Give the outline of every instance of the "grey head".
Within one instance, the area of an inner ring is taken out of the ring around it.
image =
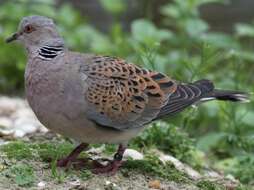
[[[36,16],[32,16],[24,17],[21,21],[18,28],[17,32],[15,33],[9,38],[5,41],[8,43],[13,41],[16,40],[20,42],[25,46],[28,51],[33,51],[41,47],[46,46],[63,46],[64,42],[57,31],[57,29],[52,19],[42,16],[34,15]]]

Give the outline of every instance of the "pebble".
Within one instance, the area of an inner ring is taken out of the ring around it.
[[[105,149],[105,144],[102,144],[100,147],[96,148],[93,147],[88,150],[87,153],[94,154],[96,154],[97,155],[102,153]]]
[[[144,157],[145,156],[141,153],[133,149],[126,149],[123,156],[125,158],[132,158],[134,160],[142,160]]]
[[[22,117],[24,118],[19,118],[16,120],[15,120],[14,124],[14,128],[17,129],[24,131],[26,134],[33,133],[38,129],[36,128],[40,128],[39,127],[36,121],[33,120],[28,118]]]
[[[80,184],[81,184],[79,179],[75,179],[75,180],[69,182],[70,185],[75,186],[80,186]]]
[[[17,106],[17,102],[18,100],[14,98],[11,98],[2,96],[1,98],[0,96],[0,115],[3,115],[7,116],[12,113],[16,111]]]
[[[48,130],[39,122],[31,109],[26,101],[26,100],[19,98],[13,98],[4,96],[0,96],[0,134],[4,139],[6,135],[7,137],[12,136],[15,138],[21,138],[29,134],[33,133],[37,131],[43,132],[47,132]]]
[[[103,189],[108,190],[121,190],[121,188],[114,183],[107,180],[105,182],[105,188]]]
[[[211,170],[209,170],[205,171],[205,174],[203,174],[207,177],[212,178],[219,178],[222,176],[220,174],[216,172]]]
[[[164,164],[169,161],[170,162],[174,165],[177,170],[182,171],[188,175],[193,179],[199,179],[201,178],[201,174],[200,173],[193,169],[189,166],[185,164],[184,164],[180,161],[174,157],[169,155],[166,155],[162,153],[159,153],[159,158]]]
[[[12,119],[11,121],[9,118],[5,117],[0,117],[0,128],[7,129],[7,128],[11,128],[13,125]]]
[[[151,182],[150,180],[148,184],[149,188],[156,189],[161,189],[161,184],[159,180],[152,180]]]
[[[1,129],[0,132],[0,137],[6,137],[13,136],[14,132],[15,134],[14,130],[10,129]]]
[[[14,136],[16,138],[21,138],[25,136],[27,134],[25,132],[19,129],[17,129],[16,131],[15,129]]]
[[[39,189],[43,189],[46,185],[46,182],[42,181],[38,183],[37,186]]]

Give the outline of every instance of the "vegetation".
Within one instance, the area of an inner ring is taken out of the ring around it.
[[[61,158],[74,148],[70,147],[70,143],[64,139],[54,138],[55,139],[41,141],[41,139],[27,142],[23,141],[15,141],[0,147],[1,154],[0,157],[0,182],[6,184],[6,181],[16,186],[11,185],[13,189],[22,187],[23,188],[34,188],[39,182],[43,181],[48,183],[52,180],[54,184],[63,184],[72,179],[79,179],[85,182],[86,181],[92,178],[97,178],[101,181],[101,176],[97,176],[91,173],[90,170],[85,169],[81,170],[76,170],[72,167],[65,169],[63,169],[56,167],[56,158]],[[196,181],[192,179],[185,173],[176,169],[174,165],[170,162],[163,164],[161,160],[150,152],[146,152],[144,160],[134,160],[130,159],[126,161],[121,169],[118,173],[123,178],[128,178],[133,175],[137,175],[136,172],[152,178],[158,178],[171,181],[181,184],[181,186],[185,185],[189,187],[204,189],[209,189],[220,190],[224,189],[220,182],[215,181],[211,181],[208,179],[204,179]],[[109,153],[108,150],[112,149],[112,146],[106,145],[104,155],[100,155],[103,157]],[[33,153],[27,155],[27,151]],[[16,151],[19,154],[12,154]],[[43,167],[43,173],[41,171]]]
[[[180,81],[190,82],[203,78],[213,80],[218,88],[227,89],[240,89],[252,93],[254,89],[253,65],[254,59],[253,49],[254,35],[254,23],[247,24],[237,23],[232,34],[210,31],[209,25],[199,16],[199,6],[213,2],[226,3],[222,0],[176,0],[160,7],[162,18],[160,22],[154,23],[151,19],[152,12],[148,10],[149,15],[131,22],[130,32],[124,30],[119,21],[119,15],[123,14],[126,8],[125,2],[120,0],[113,3],[107,0],[101,0],[101,4],[112,16],[114,21],[107,35],[99,31],[90,24],[69,4],[64,4],[60,6],[55,6],[54,1],[46,0],[38,6],[38,2],[30,0],[23,0],[14,5],[10,0],[0,6],[0,93],[7,93],[21,92],[23,88],[23,75],[26,61],[24,51],[19,45],[6,45],[3,40],[16,30],[17,24],[24,15],[39,14],[54,18],[58,24],[59,30],[64,37],[69,48],[77,51],[118,56],[145,67],[163,72]],[[178,158],[199,169],[208,166],[233,175],[243,183],[253,185],[254,173],[254,115],[253,102],[247,105],[218,102],[212,102],[201,106],[197,109],[190,109],[173,118],[169,118],[157,123],[131,142],[131,146],[135,147],[146,152],[148,148],[157,148]],[[34,158],[45,160],[53,154],[59,156],[68,151],[73,145],[69,143],[60,148],[61,152],[51,144],[28,145],[20,142],[3,148],[9,158],[14,158],[18,160]],[[12,168],[15,180],[17,182],[21,176],[25,178],[28,173],[33,176],[31,167],[25,168],[25,173],[19,172],[20,165]],[[210,186],[210,189],[217,189],[211,184],[205,181],[198,183],[198,187]],[[33,177],[26,179],[24,185],[32,183]],[[39,157],[34,157],[34,150],[38,150]],[[89,176],[85,171],[83,176]],[[108,147],[109,153],[112,148]],[[164,175],[168,175],[165,171]]]

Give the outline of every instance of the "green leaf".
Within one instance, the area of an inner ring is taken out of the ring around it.
[[[243,120],[242,121],[246,124],[250,126],[253,126],[254,122],[254,112],[250,112],[246,113],[243,117]]]
[[[253,25],[245,24],[236,24],[235,28],[237,36],[242,37],[254,37],[254,27]]]
[[[13,178],[15,183],[20,186],[25,187],[23,186],[27,187],[30,186],[34,183],[35,179],[34,170],[32,167],[25,164],[16,164],[18,165],[13,165],[7,172],[6,170],[6,175],[8,175],[12,178]]]
[[[209,151],[210,148],[214,146],[223,138],[225,138],[226,134],[224,133],[210,133],[206,135],[201,137],[198,141],[197,144],[197,148],[205,152]]]
[[[123,10],[126,10],[126,4],[124,0],[100,0],[100,2],[106,11],[107,11],[113,14],[119,14],[125,11]]]
[[[188,19],[186,23],[186,30],[190,36],[194,37],[198,37],[203,33],[207,31],[209,27],[208,26],[205,22],[200,19]]]
[[[171,32],[167,30],[163,30],[157,29],[153,23],[147,20],[143,19],[139,19],[139,20],[134,21],[131,26],[131,29],[133,37],[135,40],[149,44],[151,44],[162,41],[163,40],[169,39],[172,37],[172,33]]]
[[[200,36],[200,38],[203,42],[208,43],[217,47],[224,48],[233,48],[237,49],[239,46],[239,45],[231,36],[221,33],[208,33]]]

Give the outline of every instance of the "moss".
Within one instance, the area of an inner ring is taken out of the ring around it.
[[[219,170],[225,171],[225,174],[229,174],[234,176],[242,183],[247,185],[248,184],[253,184],[254,182],[254,154],[247,154],[245,155],[237,156],[233,158],[227,158],[223,160],[216,162],[215,167],[216,168]]]
[[[78,177],[83,180],[88,180],[93,176],[89,170],[75,171],[71,169],[66,171],[62,169],[56,167],[56,160],[69,154],[74,147],[74,145],[67,141],[63,140],[53,141],[46,141],[42,141],[30,143],[22,141],[16,141],[2,146],[0,150],[6,154],[8,158],[11,158],[17,160],[16,164],[10,165],[3,171],[7,177],[14,181],[17,185],[26,187],[32,185],[35,180],[35,176],[33,168],[23,163],[32,160],[40,160],[45,162],[52,161],[50,171],[51,175],[48,175],[58,183],[62,183],[67,180],[67,178],[73,175]],[[126,174],[131,175],[132,171],[136,171],[145,175],[150,175],[163,178],[167,180],[173,181],[177,183],[186,184],[191,184],[205,190],[220,190],[225,188],[215,182],[204,180],[197,182],[190,179],[185,173],[181,172],[175,168],[173,164],[169,162],[164,165],[155,155],[147,154],[144,160],[128,160],[120,171],[124,174],[126,171]],[[106,145],[104,153],[107,154],[111,154],[115,152],[116,146],[114,145]],[[242,186],[237,189],[242,190],[249,189]],[[82,156],[87,156],[84,152]]]
[[[106,144],[105,146],[105,150],[102,152],[105,153],[107,155],[113,155],[115,152],[116,154],[117,146],[113,144]]]
[[[198,187],[203,190],[226,190],[226,188],[224,188],[224,187],[220,185],[215,182],[212,182],[208,180],[202,180],[197,183],[197,187]]]
[[[149,127],[137,137],[132,140],[130,146],[136,148],[148,148],[155,147],[167,153],[169,153],[180,160],[190,165],[196,169],[202,168],[203,162],[201,152],[197,150],[194,146],[193,140],[184,132],[179,129],[179,127],[161,121],[153,123],[151,127]]]
[[[4,152],[10,160],[11,159],[19,160],[28,159],[26,160],[32,159],[36,159],[40,158],[43,161],[48,161],[66,156],[67,155],[71,152],[74,147],[71,143],[66,141],[60,142],[48,142],[34,143],[30,143],[22,141],[17,141],[1,146],[1,147],[0,151]]]
[[[49,161],[53,159],[57,160],[55,159],[61,158],[67,155],[71,152],[74,147],[70,142],[67,142],[65,141],[61,143],[50,142],[38,143],[33,144],[33,148],[37,151],[39,157],[44,161]]]
[[[235,190],[254,190],[254,187],[253,186],[243,185],[242,184],[238,186],[238,188],[237,186]]]
[[[9,178],[13,181],[19,186],[25,187],[32,186],[35,180],[34,170],[33,167],[30,166],[26,164],[17,164],[12,166],[5,171],[4,170],[4,175]]]
[[[1,147],[0,151],[4,152],[10,160],[11,159],[21,160],[24,159],[31,159],[33,156],[33,150],[32,152],[31,148],[28,143],[21,141],[17,141],[1,146]]]
[[[89,170],[85,169],[80,171],[80,175],[79,175],[82,180],[87,180],[91,178],[92,176],[92,172]]]
[[[154,175],[170,180],[178,182],[182,182],[185,183],[190,182],[190,180],[187,176],[187,175],[177,170],[171,163],[163,164],[157,157],[153,156],[146,156],[144,160],[129,160],[124,164],[123,168],[127,169],[128,170],[137,170],[145,174],[149,174]]]

